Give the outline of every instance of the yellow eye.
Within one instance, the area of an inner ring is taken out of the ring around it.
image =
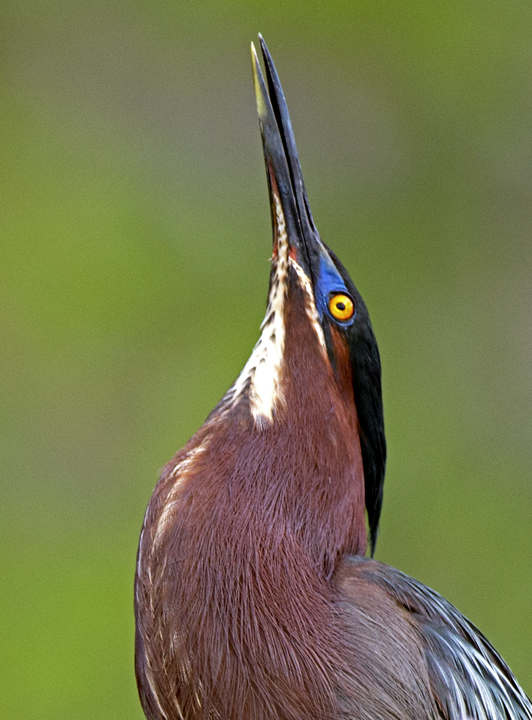
[[[346,321],[352,319],[354,312],[354,304],[351,298],[344,294],[335,294],[329,301],[329,310],[334,318],[341,321]]]

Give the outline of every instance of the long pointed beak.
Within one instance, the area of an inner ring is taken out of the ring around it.
[[[278,244],[284,240],[283,233],[285,232],[290,254],[303,269],[311,281],[315,280],[319,261],[320,251],[323,247],[313,222],[303,181],[297,149],[285,97],[273,61],[263,38],[259,35],[261,49],[265,67],[267,84],[264,79],[255,48],[252,42],[252,61],[255,92],[268,180],[274,233],[274,255],[278,250]]]

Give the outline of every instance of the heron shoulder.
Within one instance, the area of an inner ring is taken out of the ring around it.
[[[354,642],[366,631],[376,644],[375,649],[379,652],[378,638],[383,637],[380,671],[384,675],[388,674],[399,687],[406,687],[414,698],[421,691],[427,691],[433,709],[426,717],[442,717],[448,720],[532,720],[532,704],[501,657],[481,632],[448,601],[432,589],[392,567],[363,557],[349,557],[342,564],[336,579],[342,605],[346,607]],[[398,663],[403,663],[399,678]],[[422,668],[417,665],[421,660]]]

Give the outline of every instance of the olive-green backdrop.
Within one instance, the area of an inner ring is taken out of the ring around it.
[[[262,31],[275,58],[289,103],[314,216],[321,233],[346,264],[368,304],[381,349],[389,460],[378,558],[414,575],[447,596],[492,639],[528,692],[532,692],[532,140],[532,6],[530,1],[340,0],[185,2],[178,0],[3,0],[0,6],[0,306],[1,635],[0,717],[30,720],[141,719],[133,672],[132,586],[137,538],[157,471],[193,433],[241,369],[255,341],[265,304],[271,238],[266,186],[250,73],[249,43]]]

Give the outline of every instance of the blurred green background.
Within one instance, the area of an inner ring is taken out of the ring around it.
[[[262,31],[275,58],[290,106],[312,207],[320,232],[345,262],[370,308],[382,355],[389,461],[378,558],[416,576],[447,596],[484,631],[511,665],[526,691],[532,693],[532,483],[532,245],[530,239],[532,207],[532,6],[529,0],[505,2],[382,0],[311,2],[237,2],[3,0],[0,9],[0,231],[1,595],[1,717],[34,719],[142,718],[133,677],[132,587],[138,532],[158,470],[193,433],[241,369],[255,341],[265,305],[271,240],[266,185],[250,73],[249,42]]]

